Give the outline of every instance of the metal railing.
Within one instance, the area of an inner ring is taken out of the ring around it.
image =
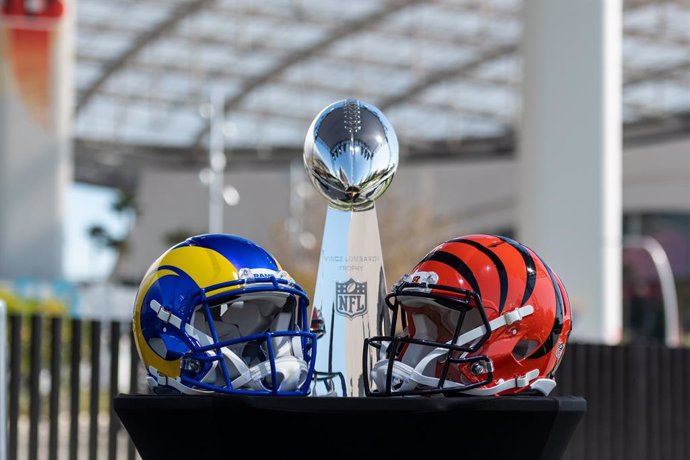
[[[685,459],[690,458],[690,399],[686,385],[690,380],[690,348],[674,348],[661,344],[634,344],[618,346],[610,346],[587,344],[570,344],[557,375],[556,395],[579,395],[587,400],[588,410],[574,433],[563,460],[608,460],[623,459],[628,460]]]
[[[133,445],[127,441],[123,443],[126,433],[111,405],[114,396],[121,392],[138,393],[141,367],[131,336],[122,333],[132,329],[129,322],[70,319],[37,315],[25,316],[13,314],[8,316],[9,376],[7,396],[8,404],[7,458],[13,460],[21,458],[36,460],[40,458],[77,460],[81,458],[96,459],[134,459],[137,455]],[[122,362],[127,363],[128,382],[123,382],[120,373]],[[119,349],[124,346],[128,354],[122,357]]]
[[[54,317],[9,315],[7,323],[8,376],[7,397],[8,420],[7,459],[131,460],[139,457],[110,404],[118,393],[147,393],[143,369],[132,340],[130,322],[85,320]],[[570,343],[558,371],[556,395],[577,395],[587,399],[588,410],[574,433],[563,460],[630,459],[690,459],[690,395],[686,388],[690,378],[690,348],[674,348],[659,344],[637,344],[614,346]]]

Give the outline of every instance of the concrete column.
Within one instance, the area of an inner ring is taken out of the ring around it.
[[[621,76],[622,0],[525,0],[523,4],[523,90],[522,117],[519,128],[519,187],[517,239],[537,252],[561,277],[568,291],[574,318],[573,340],[612,344],[620,341],[622,329],[621,284],[621,235],[622,229],[621,184]]]
[[[71,128],[73,97],[73,46],[74,0],[52,0],[34,1],[11,0],[4,2],[0,11],[0,278],[9,279],[28,277],[47,280],[63,277],[63,215],[67,188],[72,179]]]

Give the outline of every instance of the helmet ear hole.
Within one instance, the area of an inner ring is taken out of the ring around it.
[[[189,349],[184,342],[177,338],[172,336],[164,336],[160,337],[153,337],[148,340],[149,347],[160,357],[166,360],[172,360],[177,359],[187,352],[189,351]]]
[[[167,352],[167,348],[163,340],[159,337],[155,337],[148,340],[148,344],[151,349],[160,357],[165,359]]]
[[[522,340],[517,343],[512,352],[513,357],[518,361],[522,360],[538,347],[538,343],[536,340]]]

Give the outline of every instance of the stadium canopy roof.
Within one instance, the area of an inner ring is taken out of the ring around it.
[[[287,152],[300,152],[308,125],[316,114],[333,101],[352,96],[373,103],[385,112],[395,128],[405,155],[462,152],[461,145],[480,145],[479,151],[501,149],[511,137],[520,113],[521,56],[519,51],[521,31],[521,0],[394,0],[382,1],[260,0],[79,0],[77,8],[76,114],[76,179],[119,186],[128,180],[121,172],[134,161],[203,164],[208,146],[210,99],[214,94],[225,101],[225,141],[228,152],[236,152],[239,158],[273,159]],[[651,126],[664,130],[690,126],[690,0],[624,0],[623,27],[623,115],[625,126]]]

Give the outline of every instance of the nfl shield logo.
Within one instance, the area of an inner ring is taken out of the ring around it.
[[[336,282],[336,313],[351,318],[367,313],[367,282],[360,283],[351,278],[347,281],[342,283]]]

